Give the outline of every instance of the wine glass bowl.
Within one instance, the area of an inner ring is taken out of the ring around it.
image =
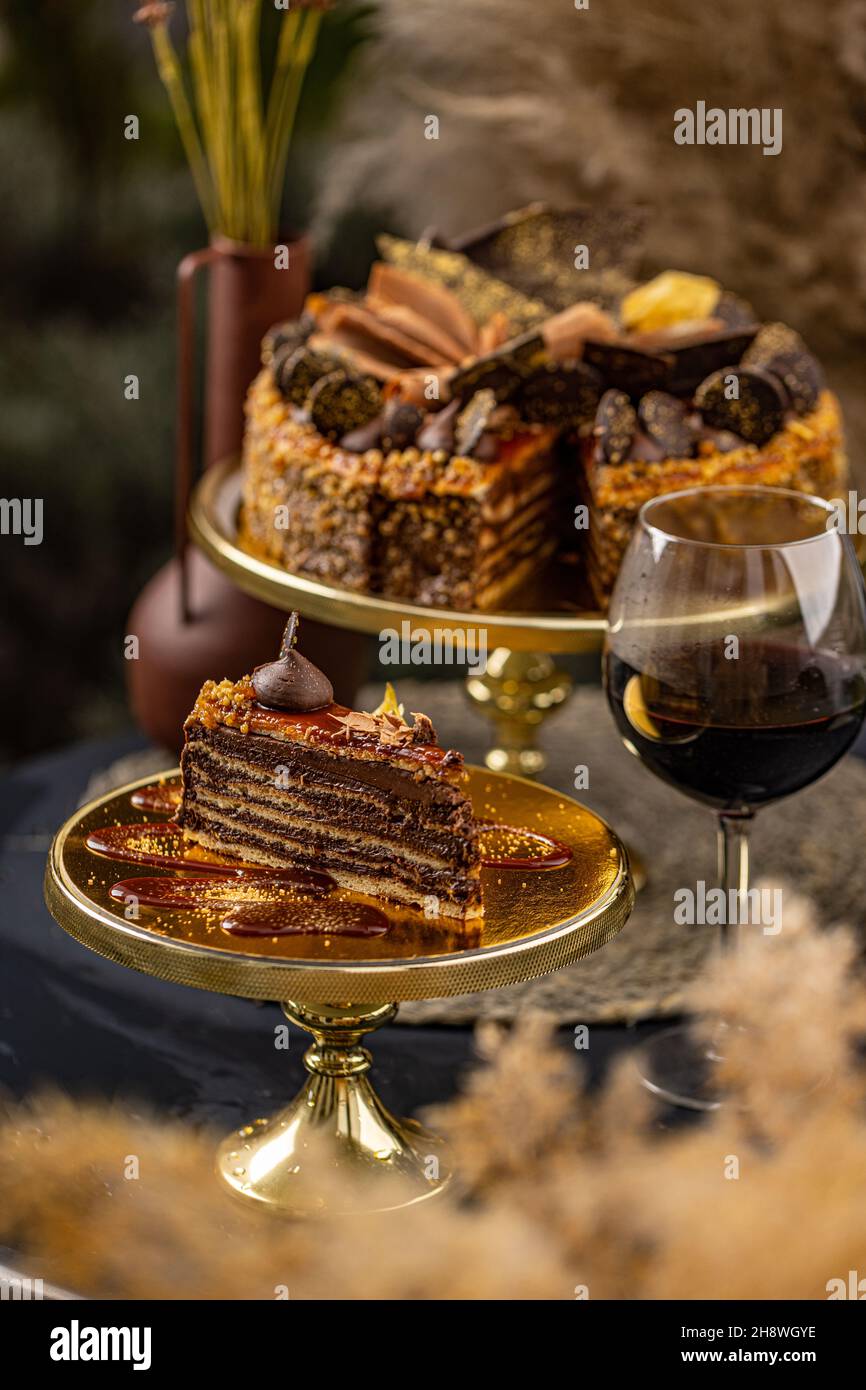
[[[866,604],[862,574],[849,538],[838,528],[836,508],[819,498],[779,488],[710,486],[657,497],[643,506],[611,599],[603,663],[606,695],[623,742],[656,776],[718,813],[720,885],[735,905],[748,888],[747,841],[749,821],[756,810],[800,790],[827,772],[854,742],[866,713]],[[709,1109],[719,1103],[710,1081],[711,1057],[692,1067],[667,1034],[664,1068],[677,1058],[675,1085],[644,1076],[653,1091],[681,1103]],[[722,927],[723,944],[732,946],[741,922],[732,919]]]

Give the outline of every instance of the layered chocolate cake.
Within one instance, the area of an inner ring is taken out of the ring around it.
[[[465,791],[462,754],[441,748],[429,719],[420,713],[407,723],[391,693],[374,714],[353,711],[333,703],[333,691],[325,676],[295,649],[298,615],[291,615],[279,658],[239,681],[206,682],[186,723],[182,758],[183,792],[178,821],[185,836],[206,848],[254,863],[325,870],[343,888],[419,908],[427,917],[472,918],[481,914],[480,853],[471,803]]]
[[[844,481],[846,465],[838,401],[823,383],[819,365],[796,333],[782,324],[761,325],[749,305],[707,277],[669,270],[640,285],[634,277],[640,219],[617,209],[606,219],[583,208],[561,213],[535,205],[455,244],[411,243],[384,236],[365,291],[310,295],[302,320],[276,326],[263,343],[263,369],[248,393],[240,544],[286,569],[406,602],[486,611],[502,604],[556,550],[578,558],[597,602],[605,604],[641,503],[659,493],[699,483],[764,483],[833,496]],[[591,269],[575,270],[574,252],[591,245]]]

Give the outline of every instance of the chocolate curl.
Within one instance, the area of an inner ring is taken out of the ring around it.
[[[611,341],[617,336],[617,328],[612,318],[606,312],[590,301],[580,301],[548,319],[541,325],[540,331],[548,351],[553,359],[560,362],[582,357],[585,340],[589,339],[602,342]]]
[[[392,304],[367,295],[366,305],[385,325],[405,334],[423,349],[426,358],[440,357],[452,362],[460,359],[462,349],[459,343],[429,321],[425,320],[411,306]]]
[[[336,342],[340,341],[340,336],[347,333],[364,344],[364,349],[373,356],[398,366],[417,365],[448,366],[449,358],[443,353],[438,353],[411,337],[395,325],[386,323],[369,307],[337,302],[318,316],[322,331]]]
[[[453,346],[451,360],[455,362],[478,351],[478,332],[474,320],[454,293],[445,287],[380,261],[373,264],[368,281],[368,297],[383,303],[406,308],[443,334]]]
[[[314,333],[308,341],[308,346],[314,351],[324,354],[331,354],[339,350],[350,356],[353,369],[357,372],[372,375],[378,380],[388,382],[399,378],[403,370],[401,366],[392,362],[388,362],[368,351],[369,343],[361,334],[355,334],[348,331],[342,331],[338,334]]]

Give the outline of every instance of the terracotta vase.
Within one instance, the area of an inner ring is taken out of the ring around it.
[[[215,237],[211,245],[184,258],[177,271],[178,327],[178,374],[175,518],[175,557],[147,583],[129,615],[127,632],[139,637],[139,659],[127,662],[128,692],[132,711],[141,728],[158,744],[176,750],[182,741],[182,723],[202,682],[209,677],[235,679],[276,652],[286,615],[240,592],[200,554],[187,545],[186,513],[194,480],[195,396],[195,282],[199,272],[207,270],[208,290],[202,453],[205,466],[239,452],[243,434],[243,403],[249,385],[259,368],[261,339],[272,323],[299,316],[309,287],[310,249],[306,238],[286,242],[288,265],[277,267],[275,248],[263,250]],[[343,681],[334,683],[338,698],[350,704],[363,669],[364,644],[362,638],[314,623],[304,623],[304,650],[315,661],[317,652],[330,670],[341,669]]]

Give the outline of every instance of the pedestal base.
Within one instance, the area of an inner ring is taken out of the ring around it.
[[[366,1075],[372,1062],[369,1052],[359,1044],[362,1036],[395,1017],[396,1003],[368,1009],[294,1003],[282,1005],[287,1017],[315,1037],[303,1060],[311,1076],[294,1101],[273,1119],[258,1119],[227,1137],[217,1152],[217,1172],[235,1194],[286,1215],[299,1217],[393,1210],[431,1198],[443,1190],[451,1175],[443,1160],[442,1141],[416,1122],[397,1119],[383,1106]]]
[[[527,777],[536,776],[546,765],[546,756],[537,746],[537,737],[543,721],[564,704],[570,694],[573,682],[569,672],[556,666],[549,654],[534,654],[497,647],[488,658],[484,673],[467,678],[466,693],[475,707],[493,722],[495,743],[485,756],[486,766],[495,771],[503,771]]]

